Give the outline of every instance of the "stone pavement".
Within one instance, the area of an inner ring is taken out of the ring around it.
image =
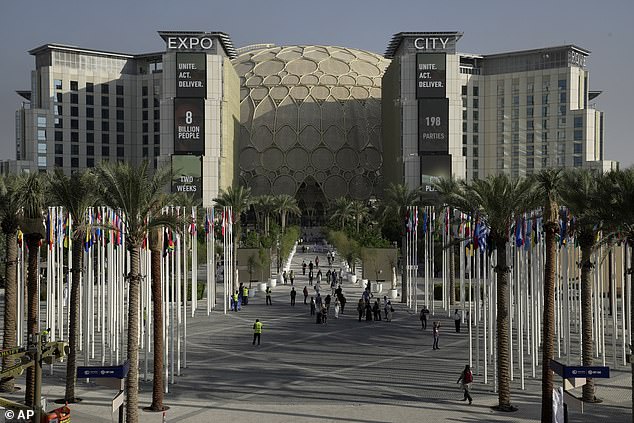
[[[468,333],[453,333],[453,322],[445,316],[435,315],[432,319],[441,321],[440,350],[432,350],[431,329],[421,330],[419,319],[399,303],[394,303],[395,310],[393,322],[357,322],[356,304],[362,289],[344,282],[344,293],[348,300],[345,313],[335,320],[332,312],[327,325],[317,325],[303,301],[302,289],[307,283],[307,277],[301,275],[301,259],[312,260],[316,254],[299,254],[291,262],[296,275],[297,305],[290,307],[290,285],[279,285],[273,290],[273,306],[264,306],[264,296],[259,292],[241,311],[224,314],[218,310],[208,317],[202,309],[188,324],[188,365],[166,396],[164,403],[172,408],[165,414],[168,422],[410,422],[420,421],[451,422],[537,422],[540,412],[540,381],[526,377],[526,390],[522,391],[517,378],[512,385],[512,401],[520,410],[511,414],[496,413],[489,408],[498,402],[491,383],[484,385],[481,376],[474,375],[473,406],[460,401],[462,393],[456,381],[464,365],[468,363]],[[611,380],[598,382],[597,395],[605,400],[603,404],[591,406],[586,414],[570,413],[571,422],[592,422],[610,419],[610,423],[631,421],[629,372],[613,369]],[[71,406],[73,422],[112,422],[117,420],[110,412],[110,401],[115,391],[80,382],[78,389],[84,402]],[[53,376],[45,375],[43,394],[51,399],[63,396],[63,366],[57,366]],[[257,317],[263,322],[262,346],[252,346],[252,324]],[[140,404],[146,407],[151,401],[151,381],[141,383]],[[140,422],[162,422],[162,414],[140,411]],[[320,254],[320,264],[325,274],[327,261],[324,254]],[[331,291],[323,286],[322,296]]]

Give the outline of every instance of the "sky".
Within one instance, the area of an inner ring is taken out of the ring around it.
[[[160,30],[222,31],[230,36],[235,47],[258,43],[273,43],[277,45],[315,44],[351,47],[383,54],[393,34],[405,31],[460,31],[465,34],[456,47],[459,52],[483,54],[573,44],[591,51],[586,64],[590,72],[590,90],[604,92],[595,101],[596,107],[606,112],[605,158],[620,161],[622,167],[634,164],[634,141],[626,125],[633,117],[631,106],[634,95],[634,56],[632,46],[634,39],[634,1],[630,0],[550,0],[517,1],[513,0],[440,0],[432,1],[319,0],[215,1],[113,0],[97,2],[93,0],[27,0],[4,2],[0,11],[0,159],[15,159],[15,110],[19,108],[21,100],[15,90],[30,90],[30,73],[35,67],[34,57],[28,54],[28,50],[47,43],[62,43],[86,48],[129,53],[157,52],[164,50],[164,44],[156,32]]]

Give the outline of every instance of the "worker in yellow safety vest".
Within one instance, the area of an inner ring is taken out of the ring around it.
[[[248,304],[248,299],[249,291],[247,287],[245,285],[243,288],[243,292],[242,296],[243,302],[244,305]]]
[[[254,324],[253,327],[254,333],[252,346],[253,344],[254,346],[257,338],[257,344],[260,345],[260,339],[262,331],[262,323],[258,320],[260,319],[256,319]]]
[[[236,291],[233,295],[232,297],[233,301],[234,312],[237,312],[238,310],[238,291]]]

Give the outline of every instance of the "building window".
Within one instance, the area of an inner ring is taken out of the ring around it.
[[[155,108],[159,108],[160,106],[160,101],[158,97],[154,97],[153,102]]]
[[[86,105],[94,105],[94,96],[92,95],[86,95]]]
[[[74,155],[79,155],[79,146],[78,144],[74,144],[72,145],[71,146],[71,154]]]
[[[94,130],[94,121],[92,120],[86,120],[86,130],[90,130],[90,131]]]
[[[101,118],[104,119],[109,119],[109,109],[105,108],[103,109],[101,109]]]
[[[55,141],[63,141],[63,132],[61,131],[55,131],[54,138]]]
[[[108,105],[109,107],[109,97],[107,96],[102,96],[101,99],[101,106],[107,107]]]
[[[46,141],[46,130],[42,129],[38,129],[37,132],[37,137],[38,141]]]
[[[527,98],[527,102],[526,104],[530,106],[532,106],[534,103],[534,96],[532,95],[528,95]]]
[[[512,115],[511,115],[513,119],[518,119],[519,117],[520,112],[519,111],[519,107],[514,107],[512,110]]]
[[[160,144],[160,134],[155,134],[154,137],[154,144]]]
[[[542,81],[542,91],[547,92],[549,91],[550,87],[550,77],[544,77]]]
[[[479,106],[479,99],[477,98],[473,98],[473,108],[477,109]]]
[[[47,145],[44,143],[38,143],[38,154],[43,154],[45,155],[47,151]]]
[[[142,101],[142,108],[148,108],[148,100],[147,98],[143,98]]]
[[[119,110],[116,110],[116,119],[119,120],[124,120],[124,112],[125,111],[117,109]]]
[[[54,98],[55,100],[55,102],[62,103],[63,101],[63,94],[61,93],[56,93]]]
[[[86,92],[90,92],[90,93],[94,92],[94,84],[89,82],[87,82],[86,85]]]
[[[148,120],[148,110],[143,110],[142,113],[142,120],[144,121]]]
[[[116,100],[116,107],[123,108],[124,106],[124,98],[122,97],[117,97]]]
[[[545,117],[549,116],[549,106],[545,105],[547,106],[542,106],[542,116]]]
[[[101,130],[104,131],[109,131],[109,121],[102,121]]]
[[[70,90],[73,91],[78,91],[78,81],[72,81],[71,79],[70,84]]]
[[[155,109],[153,112],[154,121],[155,120],[160,120],[160,109]]]
[[[542,129],[546,130],[546,128],[547,130],[549,126],[548,123],[548,119],[543,119],[542,124]]]
[[[479,148],[477,147],[473,147],[473,157],[478,157],[479,155]]]
[[[116,95],[124,95],[124,89],[123,85],[116,85]]]
[[[160,122],[154,122],[154,132],[160,132]]]
[[[574,117],[574,128],[582,128],[583,126],[583,117],[581,116],[576,116],[578,117]]]
[[[143,147],[142,152],[143,157],[146,158],[148,157],[148,149],[147,147]]]
[[[63,167],[63,157],[57,156],[55,158],[55,166],[60,168]]]
[[[124,144],[124,135],[122,134],[118,134],[116,135],[117,143],[118,144]]]
[[[468,118],[468,113],[467,109],[463,109],[462,114],[462,116],[463,120],[467,120]]]
[[[576,156],[574,156],[573,159],[573,166],[576,167],[581,167],[582,165],[582,157]]]
[[[157,157],[160,155],[160,147],[154,147],[154,156]]]
[[[561,116],[565,116],[566,114],[566,107],[565,105],[561,105],[560,107],[559,105],[559,110],[558,115]]]
[[[567,97],[566,92],[561,92],[559,96],[559,102],[561,103],[565,103]]]
[[[110,155],[110,153],[109,146],[102,146],[102,156],[106,156],[106,157]]]
[[[54,82],[54,88],[57,90],[62,90],[62,80],[58,79],[55,79]]]
[[[463,121],[462,125],[462,129],[463,133],[468,131],[468,123],[465,121]]]
[[[79,142],[79,132],[71,132],[71,142]]]
[[[526,155],[529,156],[533,156],[534,154],[534,146],[532,145],[527,145],[526,148]]]
[[[63,144],[55,144],[55,154],[62,155],[64,154],[63,149]]]
[[[565,140],[565,131],[557,131],[557,139],[558,141],[562,141]]]
[[[86,166],[89,168],[93,168],[94,166],[94,158],[87,158],[86,161]]]
[[[546,94],[542,94],[542,104],[544,105],[548,104],[549,100],[549,94],[545,93]]]
[[[119,157],[123,157],[124,155],[124,147],[117,147],[117,156]]]
[[[559,79],[558,82],[558,86],[559,90],[566,90],[567,88],[567,80],[565,79]]]
[[[583,140],[583,130],[574,130],[574,132],[573,137],[574,141],[579,141]]]
[[[102,141],[101,139],[102,144],[109,144],[109,134],[107,133],[102,133]]]
[[[63,128],[63,118],[57,117],[54,121],[54,127],[57,128]]]
[[[147,133],[148,131],[148,124],[149,123],[145,122],[142,125],[142,131],[143,133]]]
[[[479,136],[477,134],[473,134],[472,137],[472,141],[473,145],[478,145],[479,143]]]
[[[79,95],[76,93],[71,93],[70,96],[70,103],[73,104],[78,104],[79,102]]]
[[[526,122],[526,126],[527,130],[533,130],[534,128],[534,121],[532,120],[527,120]]]
[[[38,166],[41,167],[46,167],[47,163],[46,156],[38,156]]]
[[[63,107],[60,105],[55,105],[53,108],[54,114],[57,116],[63,115]]]
[[[548,144],[542,144],[542,155],[548,155]]]
[[[477,110],[473,110],[472,115],[473,115],[473,119],[474,121],[478,121],[479,119],[479,111]]]
[[[71,119],[71,129],[79,129],[79,120],[77,119]]]
[[[468,87],[466,85],[462,85],[461,88],[461,94],[462,96],[466,96],[468,93]]]
[[[526,164],[528,169],[533,169],[534,167],[534,158],[527,158],[526,160]]]
[[[47,124],[47,120],[45,116],[39,116],[38,114],[37,121],[37,127],[40,128],[46,128]]]
[[[564,117],[562,117],[558,119],[558,128],[565,128],[566,126],[566,118]]]
[[[86,154],[89,156],[94,156],[94,146],[92,145],[87,145],[86,148]]]
[[[71,113],[70,113],[72,117],[78,117],[79,115],[78,111],[78,107],[76,106],[71,106],[70,111],[71,109]]]
[[[149,138],[147,134],[144,134],[143,137],[143,145],[147,145],[149,140]]]
[[[473,96],[479,96],[479,86],[473,86]]]
[[[466,145],[468,141],[468,138],[466,134],[463,134],[462,137],[463,145]]]
[[[109,92],[109,85],[106,83],[104,83],[100,85],[100,89],[102,94],[108,94]]]
[[[142,88],[142,96],[148,96],[148,87],[147,85],[143,85]]]
[[[534,133],[532,132],[528,132],[526,135],[526,142],[529,143],[533,143],[534,141]]]
[[[86,135],[86,142],[89,143],[94,143],[94,133],[92,132],[87,132]]]
[[[534,116],[534,108],[532,107],[527,107],[526,110],[526,117],[529,118],[533,118]]]
[[[573,150],[574,154],[582,154],[582,143],[574,143],[573,146]]]
[[[479,130],[479,123],[475,122],[473,124],[473,132],[478,132]]]
[[[467,151],[467,147],[463,147],[462,151],[462,155],[466,157],[468,155]]]

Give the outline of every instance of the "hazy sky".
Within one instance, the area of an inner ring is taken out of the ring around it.
[[[89,0],[33,0],[11,1],[3,3],[0,15],[0,159],[15,158],[14,112],[21,102],[14,90],[30,89],[30,72],[34,67],[34,58],[26,50],[48,43],[63,43],[87,48],[130,53],[164,51],[164,43],[157,34],[157,30],[190,30],[223,31],[228,33],[236,47],[257,43],[292,44],[322,44],[359,48],[383,54],[392,34],[404,31],[461,31],[465,34],[458,44],[458,51],[484,54],[567,44],[574,44],[592,51],[586,65],[590,71],[590,89],[604,91],[596,101],[597,108],[606,111],[606,158],[619,160],[625,167],[634,163],[634,140],[626,125],[634,118],[631,105],[634,98],[634,0],[629,0],[483,1],[465,0],[408,1],[338,0],[304,1],[296,0],[232,1],[142,0],[113,0],[96,2]]]

